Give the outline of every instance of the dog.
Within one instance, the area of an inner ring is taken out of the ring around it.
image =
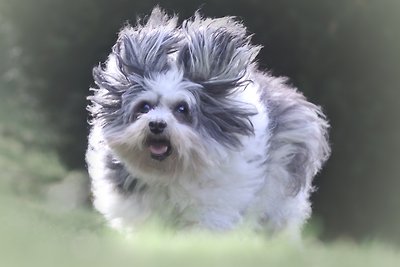
[[[121,229],[133,229],[153,218],[161,219],[165,224],[180,229],[194,228],[224,231],[249,223],[255,229],[273,233],[283,231],[298,232],[311,213],[309,197],[313,190],[312,180],[330,154],[328,135],[329,124],[320,107],[308,102],[302,94],[288,84],[286,78],[275,77],[258,69],[256,57],[262,47],[253,45],[244,25],[233,17],[204,18],[197,13],[179,25],[177,15],[169,15],[157,6],[147,19],[139,19],[136,26],[127,25],[119,33],[118,38],[106,62],[95,67],[93,73],[95,84],[88,109],[92,118],[86,159],[91,180],[94,205],[112,226]]]

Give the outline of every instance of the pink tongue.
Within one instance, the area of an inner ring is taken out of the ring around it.
[[[166,145],[150,145],[149,148],[152,154],[159,155],[161,155],[167,152],[168,148],[168,146]]]

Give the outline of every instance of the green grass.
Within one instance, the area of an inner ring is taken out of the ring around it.
[[[338,242],[331,244],[324,244],[310,238],[305,240],[303,244],[292,244],[282,239],[267,239],[261,235],[244,230],[226,234],[216,234],[197,232],[177,233],[163,229],[155,224],[149,225],[139,231],[126,235],[116,233],[104,226],[101,219],[93,213],[84,210],[69,212],[59,212],[43,204],[39,204],[28,200],[1,196],[0,252],[1,266],[137,266],[271,266],[336,266],[362,266],[399,266],[400,254],[395,249],[376,243],[371,243],[360,245],[348,241]]]
[[[102,218],[91,209],[65,210],[46,202],[41,196],[45,187],[67,175],[67,171],[62,166],[53,152],[47,149],[44,142],[52,137],[45,130],[43,119],[34,111],[27,98],[17,92],[0,88],[0,185],[0,266],[10,267],[31,266],[51,267],[92,266],[112,266],[116,267],[131,266],[213,266],[217,267],[252,266],[313,266],[317,267],[328,266],[336,267],[400,266],[400,254],[398,249],[379,242],[372,242],[359,244],[346,240],[325,244],[312,237],[307,237],[302,244],[288,242],[282,238],[270,239],[242,228],[234,233],[216,234],[201,232],[175,232],[164,229],[155,222],[129,235],[117,233],[105,226]]]

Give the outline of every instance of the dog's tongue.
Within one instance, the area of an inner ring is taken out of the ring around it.
[[[149,148],[152,154],[157,155],[161,155],[166,153],[168,149],[168,146],[164,144],[153,144],[149,146]]]

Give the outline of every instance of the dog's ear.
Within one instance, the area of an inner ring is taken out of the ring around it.
[[[145,90],[142,85],[144,77],[150,76],[154,73],[165,71],[169,68],[168,61],[168,54],[176,51],[181,36],[176,32],[177,16],[170,17],[164,12],[160,8],[156,7],[147,19],[138,19],[136,27],[128,25],[123,28],[120,32],[116,43],[104,66],[100,65],[93,69],[93,77],[98,88],[92,88],[94,95],[87,98],[93,103],[88,108],[93,117],[100,118],[107,122],[117,123],[118,121],[123,119],[121,108],[125,99],[133,96]]]
[[[184,21],[182,25],[182,30],[186,40],[184,47],[181,50],[178,57],[178,62],[182,67],[187,78],[202,85],[207,89],[208,85],[213,85],[213,94],[225,93],[223,89],[236,87],[238,81],[245,75],[246,71],[254,61],[261,47],[251,45],[250,40],[251,36],[246,35],[246,28],[232,17],[227,17],[215,19],[203,19],[197,12],[193,19]]]
[[[119,36],[106,63],[104,69],[100,66],[94,68],[93,73],[94,79],[99,87],[103,87],[110,90],[119,91],[126,89],[126,86],[131,86],[145,76],[164,71],[169,68],[168,61],[168,54],[176,51],[181,37],[176,31],[177,17],[175,16],[170,17],[164,12],[160,8],[156,7],[147,19],[138,19],[136,27],[127,25],[120,31]]]
[[[244,77],[250,70],[261,47],[249,44],[251,37],[247,35],[246,28],[232,17],[228,17],[213,19],[203,19],[197,12],[192,19],[183,22],[181,31],[185,39],[177,57],[177,64],[183,70],[185,78],[200,85],[200,87],[191,90],[193,94],[201,104],[198,105],[198,125],[208,137],[214,139],[228,147],[235,148],[241,145],[240,136],[246,136],[254,134],[254,128],[249,117],[258,113],[255,107],[229,98],[229,96],[248,82]]]
[[[134,74],[142,76],[149,75],[154,72],[154,73],[165,71],[168,67],[168,54],[176,51],[178,46],[180,37],[175,30],[177,21],[177,17],[170,17],[158,8],[155,8],[145,24],[143,26],[139,19],[136,27],[127,26],[119,32],[119,37],[113,49],[113,53],[117,58],[120,68],[127,74]]]

